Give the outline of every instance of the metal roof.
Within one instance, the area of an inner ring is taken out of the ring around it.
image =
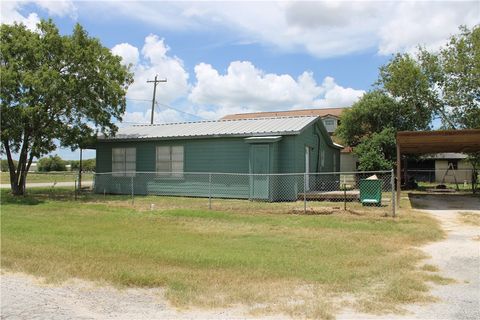
[[[463,153],[464,152],[473,152],[480,151],[480,129],[470,129],[466,130],[449,130],[427,131],[403,131],[397,132],[397,139],[396,137],[397,146],[402,154],[429,154],[447,152]]]
[[[332,116],[339,119],[343,111],[348,108],[323,108],[321,109],[302,109],[281,111],[265,112],[242,113],[236,114],[231,114],[224,116],[221,120],[247,119],[254,118],[269,117],[292,116],[319,116],[323,118],[330,116]]]
[[[318,116],[301,116],[297,117],[279,117],[231,120],[224,120],[191,122],[145,125],[136,125],[120,128],[115,136],[106,138],[100,135],[99,140],[113,140],[160,139],[164,140],[171,139],[197,138],[220,137],[238,137],[261,136],[284,135],[296,135],[302,132],[308,126],[319,118]]]

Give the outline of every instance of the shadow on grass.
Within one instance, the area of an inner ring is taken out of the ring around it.
[[[412,208],[416,209],[439,210],[447,210],[451,209],[464,210],[480,210],[480,197],[477,195],[453,194],[430,194],[408,193],[408,197]]]
[[[10,191],[6,191],[2,190],[1,195],[1,204],[3,205],[7,204],[28,205],[37,205],[45,202],[44,201],[44,200],[29,195],[23,196],[18,196],[12,195]]]
[[[6,205],[6,204],[23,205],[38,205],[50,200],[55,201],[68,201],[91,202],[100,201],[100,196],[89,192],[79,192],[75,197],[75,192],[68,188],[32,188],[27,190],[26,194],[23,196],[16,196],[12,194],[10,190],[5,189],[1,190],[1,204]]]

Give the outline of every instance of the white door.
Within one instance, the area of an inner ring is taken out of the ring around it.
[[[305,188],[306,190],[304,191],[308,191],[310,188],[309,178],[310,168],[310,149],[307,145],[305,148]]]

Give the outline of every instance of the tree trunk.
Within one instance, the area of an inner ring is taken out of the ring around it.
[[[27,172],[25,171],[26,167],[26,157],[22,155],[27,151],[22,147],[22,152],[20,158],[19,156],[18,165],[16,169],[15,167],[10,148],[8,141],[3,141],[4,146],[7,157],[7,163],[8,161],[10,179],[11,191],[13,195],[25,195],[25,184]]]

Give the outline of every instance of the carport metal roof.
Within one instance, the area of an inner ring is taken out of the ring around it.
[[[403,131],[397,133],[397,146],[400,150],[402,154],[425,154],[432,153],[455,152],[471,152],[480,151],[480,129],[473,129],[469,130],[449,130],[427,131],[413,132],[415,131]]]
[[[449,130],[427,131],[404,131],[398,132],[396,137],[397,153],[397,205],[399,205],[401,188],[401,154],[426,154],[448,152],[475,152],[480,151],[480,129],[470,129],[468,130]]]

